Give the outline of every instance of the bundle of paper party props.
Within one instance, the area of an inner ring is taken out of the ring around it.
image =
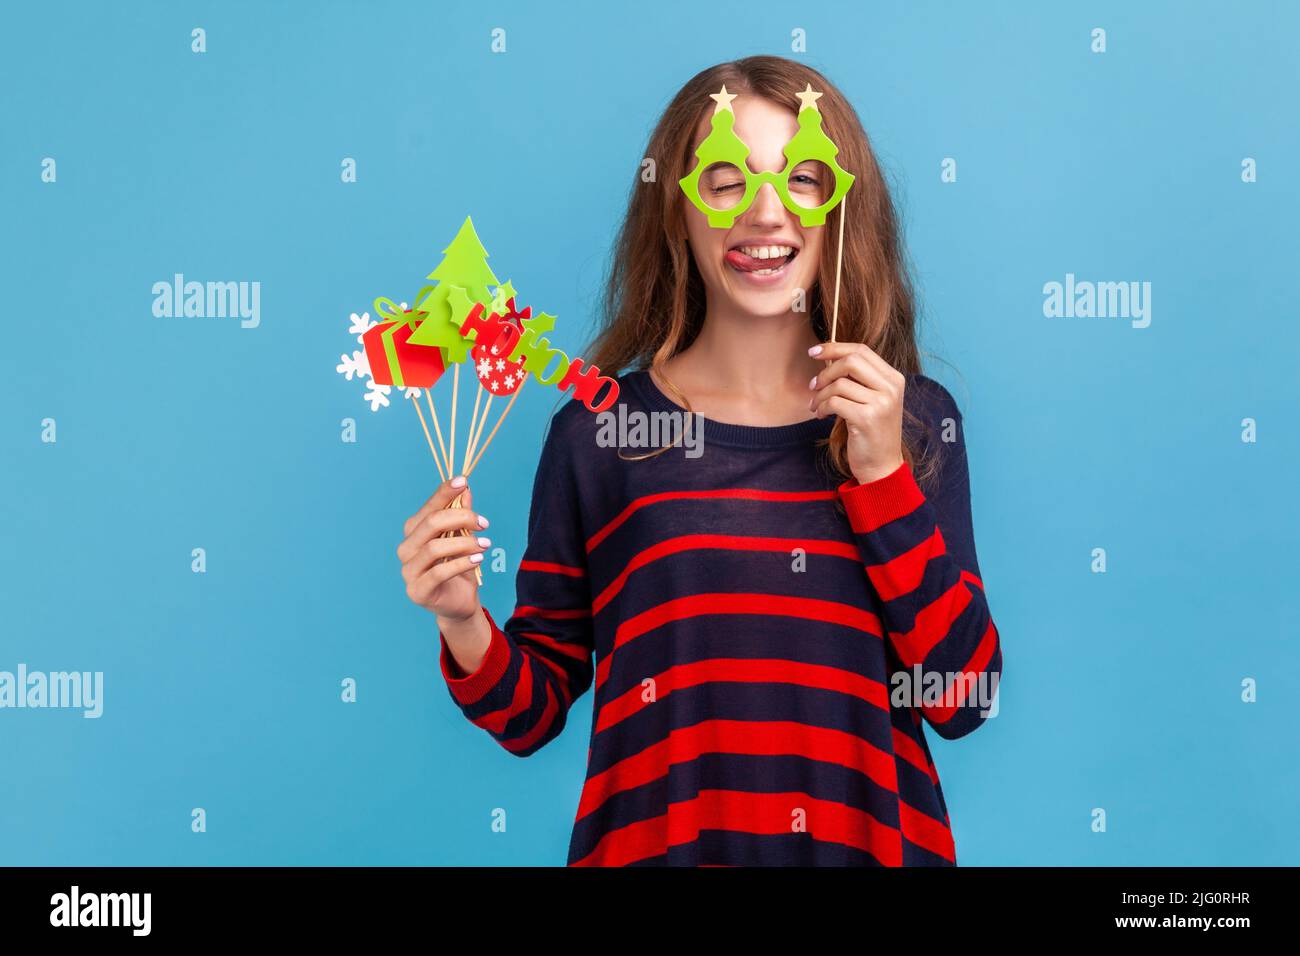
[[[619,386],[615,379],[551,346],[547,334],[554,330],[555,317],[516,306],[516,292],[510,282],[501,283],[487,264],[488,256],[468,217],[445,250],[443,260],[426,278],[434,283],[420,288],[411,307],[380,296],[373,304],[379,322],[353,312],[349,331],[363,348],[342,356],[336,370],[350,380],[355,377],[366,380],[365,398],[373,411],[388,406],[393,388],[400,388],[415,410],[442,480],[461,474],[468,477],[478,465],[515,402],[528,376],[567,391],[594,412],[606,411],[618,400]],[[456,466],[460,365],[471,360],[478,384],[460,471]],[[449,434],[446,442],[431,390],[450,368],[452,381]],[[484,441],[483,434],[495,396],[510,398]],[[419,402],[422,389],[428,408],[428,420]]]
[[[795,214],[804,228],[824,225],[828,213],[839,204],[840,218],[831,335],[834,342],[837,324],[840,275],[843,247],[845,198],[855,178],[837,163],[838,148],[822,129],[822,116],[815,102],[823,95],[809,86],[797,95],[801,104],[797,117],[798,130],[782,150],[787,160],[783,170],[754,173],[746,163],[751,150],[734,130],[735,114],[731,103],[738,95],[728,93],[724,85],[719,93],[709,95],[716,102],[709,134],[696,150],[697,165],[678,183],[688,199],[705,215],[711,228],[731,228],[750,206],[763,184],[770,184],[785,207]]]

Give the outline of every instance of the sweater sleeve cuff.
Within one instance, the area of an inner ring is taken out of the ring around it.
[[[443,676],[455,699],[466,706],[476,702],[489,692],[500,680],[506,671],[511,657],[510,643],[506,635],[497,625],[485,607],[482,611],[491,629],[492,634],[490,643],[483,659],[473,673],[465,674],[452,655],[445,638],[440,631],[440,665]]]
[[[877,480],[861,485],[851,478],[839,486],[838,492],[844,504],[853,531],[858,534],[868,534],[888,523],[911,513],[926,500],[912,473],[910,465],[905,461],[895,471]]]

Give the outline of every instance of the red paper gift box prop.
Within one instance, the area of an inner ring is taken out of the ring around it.
[[[442,349],[436,346],[411,345],[407,342],[419,323],[406,320],[380,323],[363,334],[363,344],[373,380],[376,384],[426,388],[434,385],[446,370]],[[412,310],[406,310],[409,316]]]

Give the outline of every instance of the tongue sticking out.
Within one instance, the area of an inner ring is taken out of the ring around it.
[[[774,270],[780,268],[790,260],[791,256],[786,256],[764,259],[753,258],[738,250],[730,250],[724,257],[725,261],[733,267],[740,271],[749,272],[765,270]]]

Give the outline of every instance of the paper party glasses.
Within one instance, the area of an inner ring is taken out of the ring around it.
[[[822,129],[822,118],[815,101],[822,94],[813,92],[810,86],[799,95],[802,105],[797,117],[799,129],[783,150],[787,163],[781,171],[754,172],[746,165],[750,149],[733,130],[735,116],[730,103],[737,94],[728,94],[724,86],[719,94],[710,94],[717,104],[712,119],[711,133],[696,150],[697,164],[679,183],[688,199],[706,216],[711,227],[728,228],[749,208],[763,183],[771,184],[785,207],[799,217],[802,227],[823,226],[828,213],[841,202],[855,178],[839,166],[835,158],[839,151]]]

